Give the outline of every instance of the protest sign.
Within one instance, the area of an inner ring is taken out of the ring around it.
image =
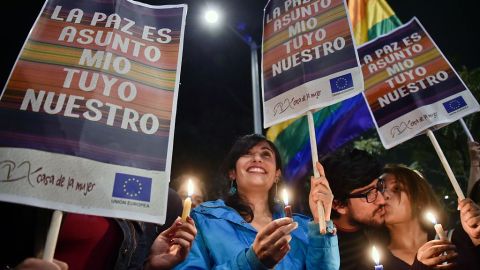
[[[286,0],[270,0],[266,5],[264,17],[264,27],[262,53],[262,73],[264,112],[264,126],[268,127],[274,124],[299,116],[310,110],[321,108],[341,101],[357,94],[363,90],[363,81],[353,40],[345,2],[341,0],[300,1]]]
[[[378,38],[362,45],[358,50],[360,60],[365,81],[365,90],[364,94],[384,147],[388,149],[430,129],[435,129],[457,120],[480,109],[479,104],[420,23],[417,18],[413,18],[410,22],[384,36]]]
[[[0,200],[66,211],[163,223],[165,219],[177,97],[187,5],[165,6],[153,6],[129,0],[98,1],[94,0],[71,1],[65,0],[48,0],[45,4],[23,47],[2,93],[0,106]]]
[[[265,7],[262,55],[262,87],[264,110],[264,128],[306,114],[308,121],[314,174],[317,179],[321,175],[316,166],[318,159],[316,140],[312,111],[341,101],[357,94],[363,90],[363,80],[349,20],[345,0],[321,0],[317,1],[303,0],[270,0]],[[323,207],[318,200],[317,204],[320,231],[323,235],[326,231],[325,215]]]

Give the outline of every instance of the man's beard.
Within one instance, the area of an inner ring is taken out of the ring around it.
[[[375,216],[379,213],[377,212],[382,211],[383,208],[384,210],[384,206],[380,206],[379,208],[374,211],[373,212],[371,216],[366,219],[364,217],[363,219],[356,216],[352,214],[350,216],[350,220],[351,224],[360,227],[380,227],[384,225],[384,218],[379,219],[375,219]]]

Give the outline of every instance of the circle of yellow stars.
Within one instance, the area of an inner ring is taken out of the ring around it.
[[[128,179],[124,181],[123,188],[123,192],[128,196],[132,198],[137,197],[140,195],[143,189],[142,183],[137,179],[133,178],[128,178]],[[137,189],[136,188],[137,192],[131,192],[127,191],[127,185],[131,184],[129,183],[136,184],[138,188]]]

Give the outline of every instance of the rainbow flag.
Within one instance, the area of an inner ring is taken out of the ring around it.
[[[372,120],[363,96],[360,94],[347,100],[327,107],[314,113],[316,137],[319,157],[322,157],[361,135],[366,131],[374,127]],[[279,150],[285,165],[284,170],[284,178],[288,182],[295,182],[311,173],[312,167],[308,128],[306,117],[298,117],[271,127],[267,132],[267,138],[275,143]],[[401,22],[385,0],[350,0],[348,3],[350,18],[352,22],[356,44],[359,45],[380,35],[388,32],[401,25]]]
[[[385,0],[349,0],[348,3],[350,19],[352,23],[355,40],[357,45],[360,45],[379,36],[389,32],[402,24],[391,8]]]

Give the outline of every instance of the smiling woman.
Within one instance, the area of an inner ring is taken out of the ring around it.
[[[183,264],[176,268],[181,269],[218,269],[264,269],[268,268],[283,269],[339,269],[339,256],[337,236],[333,234],[320,235],[318,227],[318,216],[313,221],[305,216],[293,214],[293,218],[284,217],[283,207],[277,207],[274,199],[276,191],[275,187],[281,176],[281,159],[275,146],[261,135],[245,135],[238,139],[225,159],[221,171],[223,181],[231,187],[225,189],[225,201],[220,200],[203,203],[192,211],[191,215],[197,226],[198,234],[192,247],[192,251]],[[324,176],[312,180],[312,189],[309,196],[312,213],[317,213],[316,209],[317,201],[321,201],[329,217],[333,197]],[[319,163],[319,171],[323,171]]]
[[[282,164],[280,156],[276,147],[271,142],[264,139],[260,136],[254,136],[248,137],[244,137],[236,142],[223,164],[221,170],[225,183],[230,182],[230,186],[236,187],[240,190],[239,183],[241,186],[242,193],[251,188],[250,185],[249,173],[245,170],[258,170],[266,173],[263,177],[252,172],[253,178],[263,178],[258,180],[265,185],[263,189],[268,191],[267,202],[270,212],[273,212],[274,205],[275,189],[271,188],[274,183],[277,187],[281,174],[281,170]],[[240,194],[240,192],[229,192],[224,194],[226,205],[231,207],[237,210],[247,222],[253,221],[254,215],[251,207]],[[264,159],[260,156],[265,156],[265,160],[258,162],[253,162],[256,158]],[[261,155],[257,157],[257,152]],[[269,179],[272,182],[268,183]]]

